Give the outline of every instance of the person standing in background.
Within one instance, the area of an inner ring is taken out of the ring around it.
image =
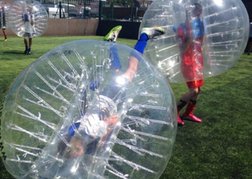
[[[198,3],[194,3],[189,7],[190,9],[186,13],[186,22],[177,27],[174,27],[174,31],[176,32],[177,37],[179,40],[181,55],[181,71],[186,82],[188,88],[188,92],[183,95],[180,99],[177,105],[178,115],[178,120],[177,118],[178,125],[183,126],[184,124],[184,120],[188,120],[194,122],[200,123],[203,121],[192,113],[195,110],[197,98],[201,91],[201,87],[202,87],[204,83],[203,70],[203,63],[204,59],[202,49],[204,34],[204,26],[203,22],[200,17],[202,13],[202,6]],[[185,112],[180,116],[180,111],[186,106]]]
[[[22,17],[22,18],[24,25],[24,37],[23,35],[24,39],[25,49],[24,54],[29,55],[31,54],[32,40],[33,33],[35,32],[34,29],[34,17],[32,13],[32,7],[28,7],[25,11]]]
[[[6,19],[5,8],[3,4],[1,7],[0,5],[0,27],[2,30],[4,37],[4,41],[7,41],[7,36],[5,31],[6,29]]]

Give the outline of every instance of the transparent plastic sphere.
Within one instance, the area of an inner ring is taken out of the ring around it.
[[[154,2],[150,5],[143,18],[139,33],[145,27],[162,26],[166,31],[164,35],[149,42],[145,54],[165,75],[167,75],[171,82],[179,82],[199,80],[208,77],[215,76],[224,72],[234,65],[244,51],[246,46],[249,34],[249,18],[245,7],[240,0],[160,0]]]
[[[30,0],[24,1],[22,0],[18,0],[13,2],[9,11],[8,10],[7,18],[9,25],[11,29],[17,36],[22,37],[28,36],[29,33],[32,37],[41,36],[45,31],[47,27],[48,21],[48,16],[47,12],[45,8],[42,4],[37,1]]]
[[[6,97],[2,111],[1,128],[4,156],[3,161],[7,170],[14,176],[18,178],[84,178],[159,178],[166,166],[171,156],[177,128],[175,99],[171,89],[159,71],[147,62],[140,53],[127,46],[109,42],[90,40],[81,40],[67,43],[52,50],[27,67],[17,78],[12,85]],[[124,78],[132,58],[139,61],[137,73],[131,81]],[[88,122],[98,122],[94,127],[99,126],[97,133],[102,132],[104,126],[108,126],[106,134],[97,138],[90,134],[95,132],[95,128],[85,128]],[[99,122],[108,121],[108,118],[117,121],[112,125],[104,124],[100,126]],[[114,49],[119,53],[111,53]]]

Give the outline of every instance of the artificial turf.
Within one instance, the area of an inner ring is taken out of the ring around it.
[[[203,119],[203,124],[198,124],[186,121],[185,127],[178,127],[176,140],[172,156],[161,178],[163,179],[170,178],[232,178],[236,179],[245,178],[252,178],[252,111],[251,113],[252,105],[252,56],[243,54],[236,65],[224,73],[218,76],[206,79],[199,99],[195,113]],[[39,37],[33,39],[32,55],[23,55],[24,47],[22,38],[14,37],[9,37],[7,42],[0,41],[0,107],[10,85],[18,74],[39,57],[53,48],[65,42],[82,39],[94,39],[101,40],[103,37],[93,36],[86,37],[80,36],[76,37]],[[170,84],[177,99],[178,98],[187,90],[185,84]],[[11,175],[6,171],[1,160],[0,165],[0,179],[12,179]],[[133,47],[135,40],[119,39],[119,42]]]

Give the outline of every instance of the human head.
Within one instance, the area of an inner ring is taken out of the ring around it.
[[[31,14],[33,10],[33,7],[31,6],[26,6],[26,12]]]
[[[59,143],[58,148],[60,155],[61,155],[67,158],[76,158],[82,156],[85,152],[85,144],[81,137],[77,136],[72,136],[68,144],[62,141]]]
[[[201,5],[198,3],[194,3],[192,6],[192,15],[193,17],[197,17],[201,15],[202,11],[202,5]]]
[[[70,141],[70,145],[68,153],[67,153],[69,158],[76,158],[82,156],[85,152],[84,141],[79,137],[73,137]]]

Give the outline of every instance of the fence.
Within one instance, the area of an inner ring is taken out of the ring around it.
[[[116,3],[112,0],[108,1],[100,0],[81,0],[69,3],[69,0],[61,1],[58,2],[54,0],[54,3],[43,3],[48,13],[50,18],[62,18],[79,19],[94,18],[98,18],[101,20],[124,20],[133,22],[134,21],[139,21],[142,19],[143,15],[151,1],[141,1],[142,3],[136,0],[125,0],[120,3]]]
[[[81,35],[79,36],[90,35],[96,35],[96,33],[98,25],[98,19],[92,19],[94,18],[90,19],[49,19],[48,22],[48,26],[46,32],[42,35],[47,36],[75,36]],[[12,35],[16,35],[9,29],[6,29],[7,34],[8,36]]]

